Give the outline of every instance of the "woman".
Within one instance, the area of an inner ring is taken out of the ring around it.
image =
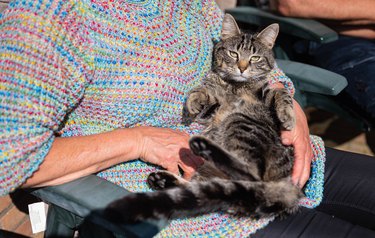
[[[144,183],[147,174],[156,169],[148,163],[160,166],[176,174],[182,168],[184,177],[189,178],[202,161],[187,150],[181,151],[188,148],[189,134],[199,133],[201,127],[196,124],[185,126],[181,113],[186,93],[199,82],[209,70],[213,42],[219,40],[222,14],[213,1],[112,1],[29,1],[13,1],[1,19],[0,62],[1,98],[1,194],[6,194],[19,187],[49,186],[64,183],[86,175],[94,173],[132,191],[148,191]],[[240,229],[235,229],[237,235],[248,235],[270,221],[252,221],[246,218],[238,220],[221,214],[210,214],[191,220],[174,221],[161,235],[172,236],[183,233],[187,235],[206,234],[211,226],[219,227],[211,235],[226,234],[233,229],[231,225],[239,225]],[[293,172],[293,181],[302,187],[309,177],[312,153],[306,118],[296,102],[297,127],[291,132],[283,132],[283,143],[294,145],[296,161]],[[290,81],[276,68],[270,81],[277,86],[287,86],[293,91]],[[314,198],[305,203],[315,206],[321,201],[321,189]],[[322,161],[323,154],[317,149],[315,155]],[[321,171],[316,171],[314,179],[322,175]],[[310,188],[315,188],[312,179]]]

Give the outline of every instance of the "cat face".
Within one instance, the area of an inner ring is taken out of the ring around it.
[[[273,24],[264,29],[262,32],[255,34],[242,33],[239,29],[235,21],[231,15],[226,14],[224,18],[222,30],[222,41],[215,46],[214,53],[214,70],[225,80],[239,82],[247,82],[256,81],[260,78],[268,73],[275,65],[272,49],[278,33],[279,28],[277,24]]]

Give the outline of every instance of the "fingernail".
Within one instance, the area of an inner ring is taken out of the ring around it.
[[[289,144],[290,141],[288,140],[290,139],[284,138],[282,140],[283,145],[284,144]]]

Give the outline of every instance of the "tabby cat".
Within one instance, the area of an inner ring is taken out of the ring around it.
[[[201,135],[190,138],[190,147],[193,152],[205,159],[204,165],[199,168],[191,181],[187,181],[167,171],[161,171],[150,174],[147,182],[157,192],[147,193],[136,193],[116,201],[108,206],[105,213],[109,219],[118,222],[131,222],[149,218],[170,218],[190,216],[216,211],[222,211],[238,215],[245,215],[258,218],[291,213],[297,209],[298,201],[303,195],[300,189],[291,182],[290,176],[293,164],[293,148],[285,146],[281,143],[280,134],[281,129],[291,130],[295,123],[292,98],[284,88],[273,88],[268,85],[267,76],[275,65],[272,50],[279,29],[277,24],[272,24],[259,33],[255,34],[242,33],[231,15],[225,14],[222,30],[222,40],[215,45],[213,70],[207,77],[202,85],[195,88],[190,92],[186,104],[187,110],[195,120],[207,126]]]

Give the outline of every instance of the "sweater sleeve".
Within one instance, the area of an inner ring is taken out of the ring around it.
[[[287,90],[288,90],[291,95],[294,95],[295,91],[295,89],[293,83],[289,77],[285,75],[285,74],[277,65],[271,72],[268,77],[268,80],[269,84],[274,84],[278,82],[282,83]]]
[[[0,129],[0,196],[11,192],[18,187],[37,170],[50,149],[56,134],[59,130],[67,114],[79,101],[83,94],[87,81],[85,58],[80,53],[79,42],[72,37],[73,35],[64,24],[70,24],[70,31],[75,29],[74,23],[65,20],[60,22],[56,8],[63,8],[63,4],[56,3],[52,6],[43,5],[43,1],[40,1],[33,6],[26,2],[17,1],[11,3],[9,7],[0,18]],[[63,17],[69,17],[66,13]]]
[[[220,40],[221,34],[222,21],[224,16],[224,12],[220,10],[220,9],[215,0],[184,0],[185,4],[187,5],[190,12],[195,16],[200,19],[209,35],[210,35],[214,43],[218,42]]]

